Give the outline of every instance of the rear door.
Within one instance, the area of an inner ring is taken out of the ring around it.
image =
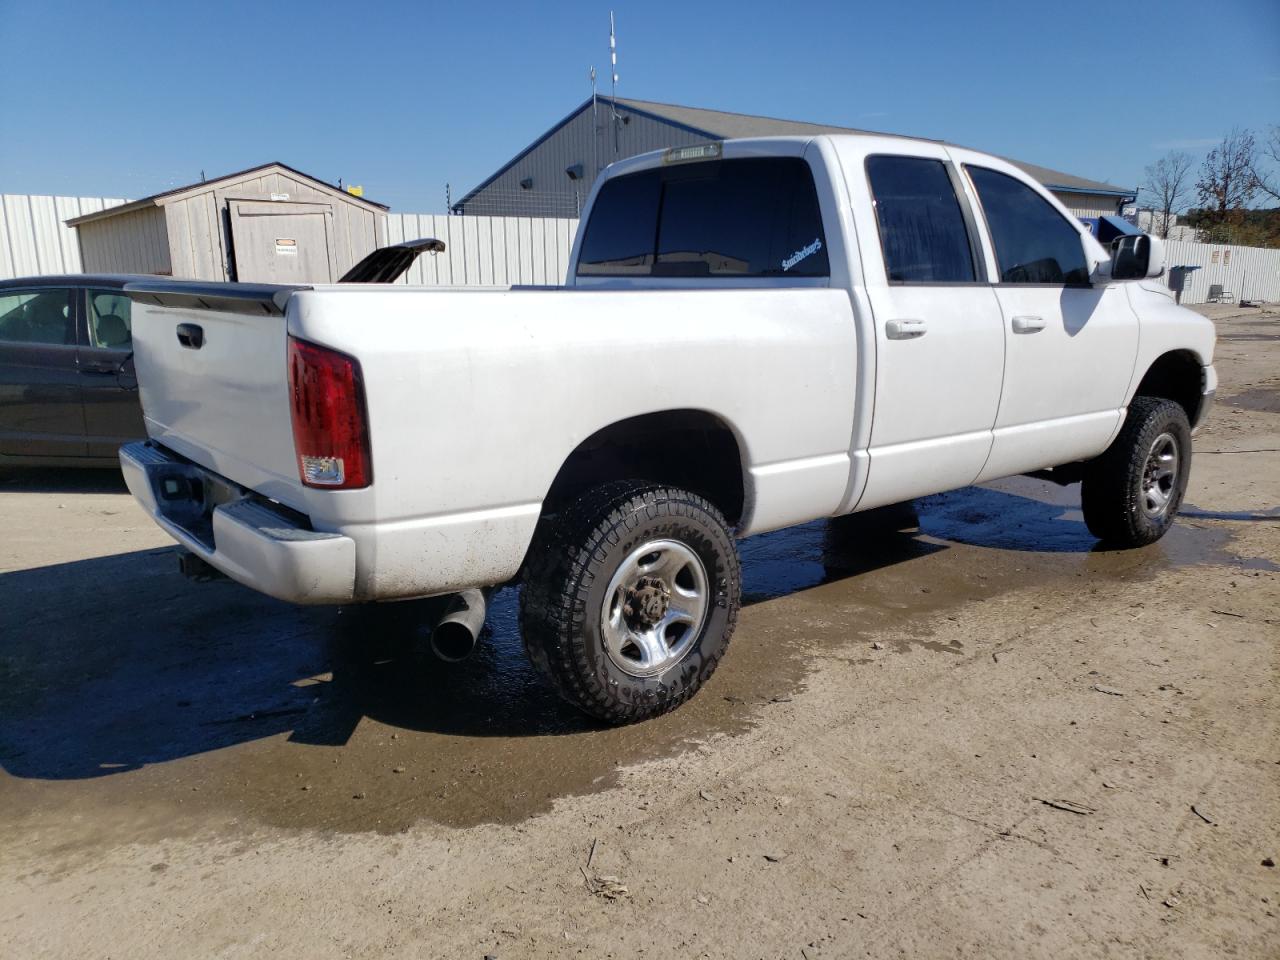
[[[901,141],[884,141],[882,153],[874,141],[850,141],[841,148],[862,254],[866,289],[873,311],[876,342],[875,400],[870,442],[868,480],[858,508],[871,507],[972,483],[988,457],[1000,395],[1004,346],[999,306],[987,281],[987,264],[975,234],[971,207],[959,175],[940,145],[913,145],[910,156],[902,153]]]
[[[86,455],[85,433],[77,358],[77,292],[66,286],[0,290],[0,455],[42,457],[82,457]]]
[[[1138,347],[1138,322],[1120,285],[1090,285],[1083,227],[1060,211],[1045,195],[1009,170],[996,169],[992,161],[976,158],[963,165],[979,199],[995,256],[998,275],[994,290],[1002,311],[1005,348],[1004,382],[991,455],[980,479],[991,479],[1091,457],[1105,449],[1120,422]]]
[[[79,349],[79,364],[88,456],[94,457],[114,457],[123,443],[146,437],[133,362],[131,318],[131,300],[120,290],[89,290],[86,295],[87,341]]]
[[[244,283],[331,283],[337,277],[330,244],[332,209],[326,204],[231,200],[229,207],[237,281]]]

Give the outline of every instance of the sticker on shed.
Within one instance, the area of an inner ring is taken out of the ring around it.
[[[297,243],[296,239],[288,238],[275,238],[275,251],[277,255],[290,256],[297,256]]]

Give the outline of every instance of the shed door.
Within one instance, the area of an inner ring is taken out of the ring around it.
[[[229,208],[237,281],[242,282],[285,283],[331,283],[335,277],[334,252],[332,248],[332,209],[328,204],[249,201],[230,200]]]

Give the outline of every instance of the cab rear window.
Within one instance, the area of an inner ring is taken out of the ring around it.
[[[829,263],[816,190],[808,165],[799,158],[748,158],[680,164],[615,178],[603,184],[586,227],[577,272],[579,276],[725,277],[829,277]]]

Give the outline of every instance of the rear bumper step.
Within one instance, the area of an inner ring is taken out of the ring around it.
[[[303,604],[335,604],[353,600],[355,579],[355,542],[347,536],[310,529],[304,517],[254,498],[249,491],[150,442],[135,442],[120,448],[120,463],[129,491],[153,520],[199,560],[244,585],[286,601]]]

